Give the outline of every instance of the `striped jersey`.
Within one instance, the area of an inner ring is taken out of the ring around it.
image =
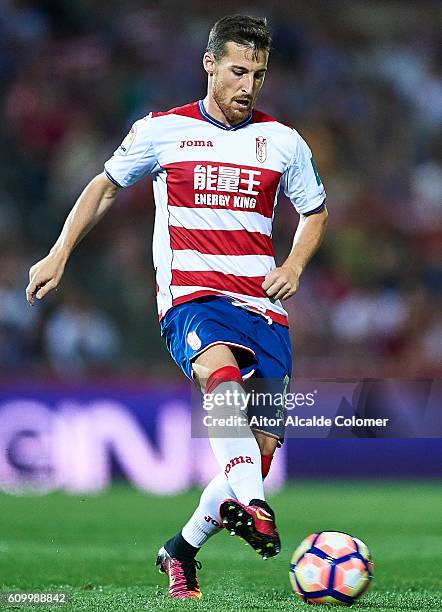
[[[153,258],[156,276],[158,310],[160,320],[172,306],[207,295],[227,296],[234,304],[256,311],[272,321],[287,325],[287,314],[280,301],[268,298],[261,286],[266,275],[276,266],[272,242],[272,225],[278,194],[281,187],[299,213],[306,215],[321,209],[325,199],[325,191],[316,169],[309,147],[295,130],[256,110],[243,122],[231,127],[224,125],[209,115],[201,100],[166,112],[154,112],[135,122],[126,138],[104,166],[107,177],[120,187],[128,187],[147,175],[152,176],[156,209],[153,242]]]

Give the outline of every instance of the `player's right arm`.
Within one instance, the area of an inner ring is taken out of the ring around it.
[[[152,121],[152,112],[145,117],[135,122],[126,137],[110,159],[104,164],[104,173],[97,176],[87,185],[68,216],[58,239],[46,257],[31,267],[29,274],[30,281],[26,291],[27,300],[32,306],[35,298],[41,299],[51,290],[57,287],[62,277],[66,263],[72,251],[81,240],[104,215],[113,203],[119,189],[130,186],[145,176],[150,175],[160,168],[153,144]]]
[[[109,209],[114,201],[119,190],[118,186],[112,182],[103,173],[96,176],[84,189],[68,216],[66,220],[60,235],[47,256],[32,266],[29,272],[29,283],[26,289],[26,299],[33,306],[35,298],[41,299],[51,290],[57,287],[63,275],[64,269],[70,255],[74,248],[105,214]]]

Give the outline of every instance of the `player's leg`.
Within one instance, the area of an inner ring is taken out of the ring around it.
[[[213,535],[220,532],[223,526],[219,517],[219,509],[227,499],[226,516],[232,517],[233,513],[227,509],[236,499],[224,472],[221,472],[211,480],[202,493],[199,504],[192,516],[183,528],[161,548],[158,554],[157,563],[163,572],[169,575],[171,584],[169,590],[169,596],[176,598],[200,598],[201,594],[196,575],[198,564],[195,557],[202,545]],[[274,522],[274,514],[270,507],[261,500],[252,500],[248,507],[241,505],[236,510],[241,513],[241,519],[252,519],[252,525],[247,525],[247,520],[240,521],[244,523],[243,530],[239,529],[237,535],[241,536],[266,558],[279,550],[280,545]],[[272,457],[278,443],[276,439],[261,433],[254,432],[261,454],[261,470],[263,480],[268,473]],[[229,531],[234,533],[233,526],[238,529],[238,516]],[[266,547],[270,543],[275,545],[270,549]],[[268,516],[272,517],[272,521],[267,520]]]
[[[264,499],[251,499],[248,504],[243,504],[235,498],[225,499],[221,504],[219,512],[222,525],[233,535],[239,536],[249,544],[265,559],[279,553],[281,545],[275,522],[275,516],[273,510]],[[273,456],[278,444],[278,440],[272,436],[257,432],[253,432],[256,438],[261,454],[261,470],[263,481],[268,474]]]
[[[222,528],[219,516],[219,505],[227,498],[235,498],[234,493],[229,484],[223,472],[219,472],[208,484],[202,492],[199,503],[193,514],[180,532],[166,543],[165,548],[172,554],[179,555],[191,555],[195,556],[203,544],[213,535],[220,532]]]
[[[169,540],[164,546],[169,555],[181,558],[195,556],[198,550],[208,538],[220,529],[219,514],[220,504],[226,499],[239,499],[239,492],[242,496],[242,503],[246,505],[253,499],[264,500],[261,465],[262,461],[260,448],[253,434],[248,427],[248,438],[212,438],[211,443],[222,470],[207,486],[203,492],[199,504],[194,513],[181,532]],[[236,359],[229,347],[225,345],[219,344],[206,349],[192,364],[195,381],[203,392],[211,385],[213,394],[221,386],[231,391],[237,390],[242,395],[244,390],[241,385],[242,380]],[[248,457],[253,463],[244,463],[246,469],[241,471],[242,464],[234,465],[235,470],[231,469],[227,478],[225,466],[238,456]],[[259,479],[259,489],[254,483],[249,481],[252,477]],[[215,381],[212,375],[219,376]],[[249,466],[253,466],[252,474]]]
[[[269,473],[274,454],[278,446],[279,442],[277,438],[260,432],[254,431],[254,434],[258,444],[260,450],[261,456],[261,469],[263,480]]]
[[[245,418],[246,413],[247,399],[242,383],[242,376],[235,357],[229,346],[219,344],[208,348],[193,361],[194,378],[203,393],[209,393],[217,397],[216,413],[228,417],[232,416],[245,421],[245,425],[238,428],[217,428],[209,428],[209,437],[212,449],[221,469],[227,476],[230,486],[239,502],[247,504],[253,499],[265,500],[261,470],[261,454],[259,446]]]
[[[201,594],[196,575],[198,564],[195,557],[199,549],[210,536],[220,530],[219,507],[223,499],[236,497],[236,493],[227,479],[223,469],[208,485],[201,496],[200,502],[192,517],[180,532],[165,543],[158,553],[157,564],[164,573],[168,574],[170,580],[169,595],[174,598],[200,598]],[[222,380],[209,381],[214,389],[220,384],[225,385],[231,390],[236,390],[242,394],[244,390],[240,384],[241,376],[236,359],[228,347],[220,343],[203,351],[196,367],[197,373],[193,367],[195,379],[201,390],[205,390],[207,380],[213,372],[223,373]],[[258,489],[244,482],[238,487],[249,500],[256,494],[263,498],[260,450],[253,435],[248,428],[249,438],[245,439],[246,443],[241,450],[250,460],[258,475],[260,485]],[[204,354],[210,351],[212,356],[209,366]],[[226,379],[226,368],[229,375]],[[236,446],[232,450],[238,450]],[[248,476],[242,476],[243,480]]]
[[[168,348],[176,362],[188,377],[205,381],[214,373],[227,367],[229,376],[221,382],[240,384],[241,378],[238,369],[238,361],[246,371],[255,365],[254,352],[250,347],[250,333],[246,333],[250,325],[247,315],[244,311],[239,311],[227,301],[221,298],[206,300],[181,305],[171,311],[171,316],[164,318],[162,332],[165,336]],[[194,558],[200,547],[211,535],[220,531],[217,518],[220,503],[227,498],[235,498],[235,493],[230,486],[223,469],[221,473],[212,480],[203,492],[198,508],[183,529],[160,549],[157,561],[162,571],[168,574],[170,579],[169,595],[176,598],[197,598],[201,596],[196,577],[196,569],[198,565]],[[254,442],[254,451],[258,451],[254,459],[253,465],[258,467],[258,474],[262,462],[258,445]],[[206,363],[207,352],[213,348],[221,349],[210,353],[210,362]],[[253,498],[254,491],[246,495],[248,501]],[[237,360],[227,345],[234,347]],[[212,378],[213,384],[219,376]],[[263,497],[260,489],[257,494]],[[204,384],[199,387],[205,390]],[[213,517],[210,521],[205,519]]]
[[[196,574],[198,563],[195,558],[202,545],[214,534],[220,532],[222,528],[219,518],[219,506],[224,499],[235,496],[223,472],[221,472],[211,480],[202,493],[199,504],[192,516],[181,531],[167,541],[158,553],[157,562],[162,572],[168,574],[170,581],[169,596],[176,598],[189,598],[196,599],[202,597],[199,587]]]
[[[169,551],[174,550],[176,554],[180,552],[190,554],[198,552],[199,548],[213,535],[220,532],[222,527],[219,515],[220,504],[227,499],[237,499],[224,472],[220,472],[211,480],[202,493],[199,504],[191,517],[179,534],[167,542],[165,546]],[[267,476],[276,446],[277,440],[260,433],[254,433],[261,451],[261,471],[263,479]],[[192,545],[191,549],[186,548],[186,543]],[[181,542],[183,537],[185,543]]]
[[[171,562],[184,564],[191,579],[186,586],[182,580],[178,580],[179,589],[171,587],[170,591],[171,597],[196,597],[195,584],[197,585],[194,559],[201,546],[213,535],[220,531],[219,508],[226,499],[237,500],[238,490],[242,492],[243,502],[238,502],[239,513],[244,507],[244,520],[252,516],[253,526],[245,525],[245,533],[243,537],[265,556],[271,556],[279,551],[279,539],[275,528],[273,511],[265,502],[262,482],[269,470],[271,458],[277,444],[277,439],[249,430],[249,438],[220,438],[227,447],[227,451],[235,457],[242,454],[252,459],[254,463],[245,463],[246,466],[252,465],[258,468],[252,473],[259,478],[259,488],[241,480],[251,478],[249,469],[241,478],[240,469],[234,481],[237,486],[237,492],[232,485],[231,475],[234,471],[230,470],[227,478],[224,469],[209,483],[203,492],[198,506],[192,516],[181,531],[165,543],[158,556],[158,562],[169,574],[177,569],[170,566]],[[229,347],[219,344],[205,350],[193,364],[194,377],[203,392],[209,387],[212,393],[220,391],[220,387],[243,394],[244,390],[241,385],[241,377],[236,359]],[[215,443],[215,448],[221,456],[221,466],[224,467],[224,462],[231,461],[230,456],[226,458],[223,444],[220,449]],[[264,547],[269,544],[273,550]],[[180,567],[178,574],[182,575]]]
[[[272,401],[266,405],[250,400],[248,407],[249,422],[253,423],[253,431],[260,446],[263,477],[268,472],[275,448],[284,440],[285,420],[285,408],[283,400],[288,385],[291,372],[291,351],[290,340],[287,328],[276,324],[269,325],[258,315],[251,315],[253,322],[253,333],[251,346],[254,351],[257,365],[254,378],[244,381],[247,387],[256,392],[250,397],[258,397],[259,391],[265,391],[260,397],[270,397]],[[263,557],[273,556],[280,551],[280,542],[275,523],[274,513],[266,503],[253,499],[246,508],[237,500],[225,500],[220,507],[220,516],[223,524],[230,532],[243,538]],[[256,430],[255,423],[259,423],[260,431]]]

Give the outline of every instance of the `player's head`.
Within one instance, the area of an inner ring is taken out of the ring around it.
[[[271,35],[265,18],[261,19],[242,15],[234,15],[224,17],[215,23],[210,32],[207,48],[202,62],[209,78],[209,93],[231,124],[239,123],[247,117],[255,105],[257,96],[264,81],[271,44]]]

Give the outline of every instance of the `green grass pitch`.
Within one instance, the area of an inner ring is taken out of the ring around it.
[[[290,554],[302,538],[317,530],[331,529],[347,531],[365,541],[372,552],[375,564],[375,575],[370,592],[354,605],[354,609],[400,611],[442,610],[442,498],[439,482],[330,481],[293,483],[269,499],[276,512],[283,545],[282,554],[265,562],[239,539],[224,532],[212,538],[198,556],[204,566],[199,574],[203,598],[199,601],[172,601],[167,598],[167,579],[153,567],[157,549],[190,515],[200,494],[195,490],[179,496],[162,498],[142,494],[126,486],[117,486],[100,496],[70,496],[57,493],[39,497],[16,497],[0,494],[0,591],[65,591],[69,593],[69,603],[60,607],[0,605],[0,610],[43,610],[108,611],[209,610],[219,612],[271,610],[313,610],[291,594],[288,576]]]

